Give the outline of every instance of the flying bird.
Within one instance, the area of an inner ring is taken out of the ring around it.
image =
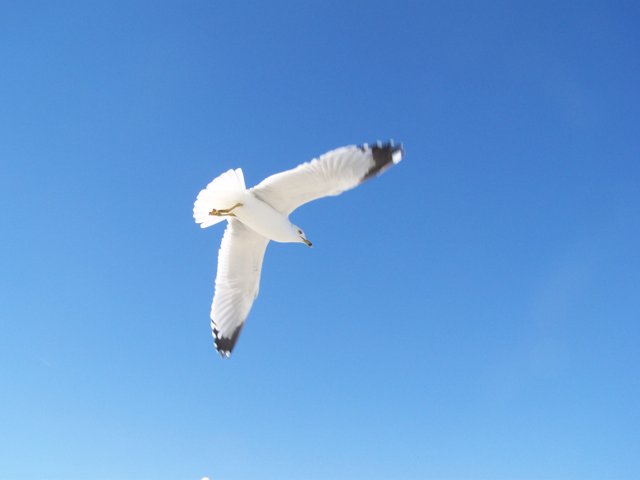
[[[217,177],[204,189],[200,191],[194,204],[193,215],[196,223],[205,228],[226,220],[228,224],[222,239],[218,255],[218,267],[215,283],[215,291],[210,314],[212,332],[216,349],[224,357],[230,357],[254,301],[258,294],[263,258],[268,241],[312,244],[301,228],[291,223],[288,217],[299,206],[321,197],[338,195],[381,173],[402,159],[404,152],[402,145],[391,141],[385,144],[347,146],[333,150],[295,168],[269,176],[253,188],[246,189],[243,173],[240,168],[229,170]]]

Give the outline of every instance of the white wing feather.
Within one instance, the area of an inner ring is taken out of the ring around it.
[[[269,240],[245,226],[238,220],[231,218],[223,236],[218,257],[218,268],[215,283],[215,291],[211,311],[211,325],[217,350],[223,355],[230,356],[244,322],[259,291],[259,283],[264,253]]]
[[[337,195],[360,184],[364,180],[379,173],[395,163],[400,161],[402,157],[402,147],[391,144],[383,146],[347,146],[336,149],[322,155],[318,158],[300,165],[293,169],[275,174],[267,178],[250,190],[254,194],[277,210],[287,215],[300,206],[315,199],[327,196]]]

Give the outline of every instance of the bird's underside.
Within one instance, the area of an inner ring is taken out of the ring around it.
[[[263,257],[267,245],[270,240],[290,242],[302,241],[310,245],[302,231],[289,222],[288,215],[298,207],[310,201],[326,196],[337,195],[379,174],[402,159],[403,147],[390,142],[385,144],[340,147],[290,170],[272,175],[251,189],[246,190],[242,169],[229,170],[212,181],[198,196],[194,205],[194,220],[204,228],[224,220],[229,220],[218,253],[218,269],[215,282],[215,292],[211,309],[211,326],[217,351],[226,358],[231,355],[258,291]],[[295,237],[296,229],[301,239],[287,238],[292,231]]]

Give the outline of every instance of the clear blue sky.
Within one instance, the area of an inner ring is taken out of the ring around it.
[[[635,1],[536,2],[354,1],[227,2],[201,1],[2,2],[0,9],[0,322],[0,480],[153,479],[271,480],[378,479],[636,479],[640,477],[640,33],[640,9]],[[230,362],[214,353],[208,319],[222,225],[203,231],[192,222],[192,204],[198,191],[225,169],[242,166],[248,185],[339,146],[389,138],[405,142],[406,160],[381,177],[339,197],[321,200],[294,213],[291,219],[305,230],[315,246],[270,244],[265,258],[261,292]]]

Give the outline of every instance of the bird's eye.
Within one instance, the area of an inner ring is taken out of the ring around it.
[[[299,229],[298,232],[298,234],[302,235],[303,231],[302,233],[302,230]]]

